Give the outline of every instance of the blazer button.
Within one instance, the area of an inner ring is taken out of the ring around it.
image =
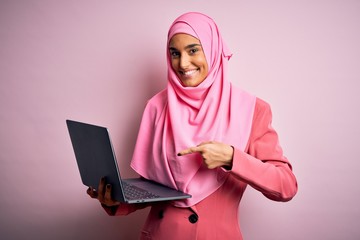
[[[188,219],[189,219],[189,222],[193,224],[197,222],[198,220],[198,216],[195,214],[191,214]]]
[[[162,210],[160,210],[158,214],[159,219],[162,219],[164,216],[164,211]]]

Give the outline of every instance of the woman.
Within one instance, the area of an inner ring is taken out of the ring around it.
[[[262,100],[231,85],[227,77],[227,62],[231,56],[213,20],[206,15],[191,12],[181,16],[174,21],[168,33],[167,57],[168,71],[168,87],[150,99],[144,112],[131,165],[133,169],[143,177],[193,195],[190,199],[152,204],[150,212],[141,234],[141,239],[242,239],[238,218],[238,207],[246,186],[249,185],[264,194],[267,198],[277,201],[288,201],[293,198],[297,191],[297,183],[289,162],[284,156],[278,140],[277,134],[271,125],[271,113],[270,106]],[[111,199],[111,187],[102,180],[97,193],[90,187],[87,194],[98,199],[110,215],[125,215],[149,205],[131,205],[121,204]]]

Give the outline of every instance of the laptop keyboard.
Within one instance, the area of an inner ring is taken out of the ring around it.
[[[125,182],[122,182],[122,184],[124,188],[124,192],[127,199],[147,199],[154,198],[158,198],[161,196],[159,196],[140,188],[133,185],[131,185]]]

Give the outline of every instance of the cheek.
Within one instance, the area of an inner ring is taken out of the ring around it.
[[[208,66],[206,61],[204,62],[202,62],[202,66],[205,73],[207,74],[208,72]]]
[[[207,72],[208,68],[207,62],[205,56],[199,56],[197,59],[198,66],[200,66],[205,70],[206,70]]]
[[[205,69],[207,75],[208,73],[208,66],[206,62],[205,64]]]
[[[177,65],[177,60],[175,59],[171,59],[171,65],[174,71],[175,70],[176,72],[177,68],[178,64]]]

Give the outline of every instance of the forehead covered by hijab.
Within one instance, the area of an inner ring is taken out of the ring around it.
[[[168,44],[173,36],[179,33],[183,33],[188,34],[198,39],[201,43],[207,61],[210,66],[212,66],[218,53],[219,41],[219,35],[217,27],[214,21],[209,17],[203,14],[194,12],[190,12],[182,15],[175,20],[171,26],[168,33]]]

